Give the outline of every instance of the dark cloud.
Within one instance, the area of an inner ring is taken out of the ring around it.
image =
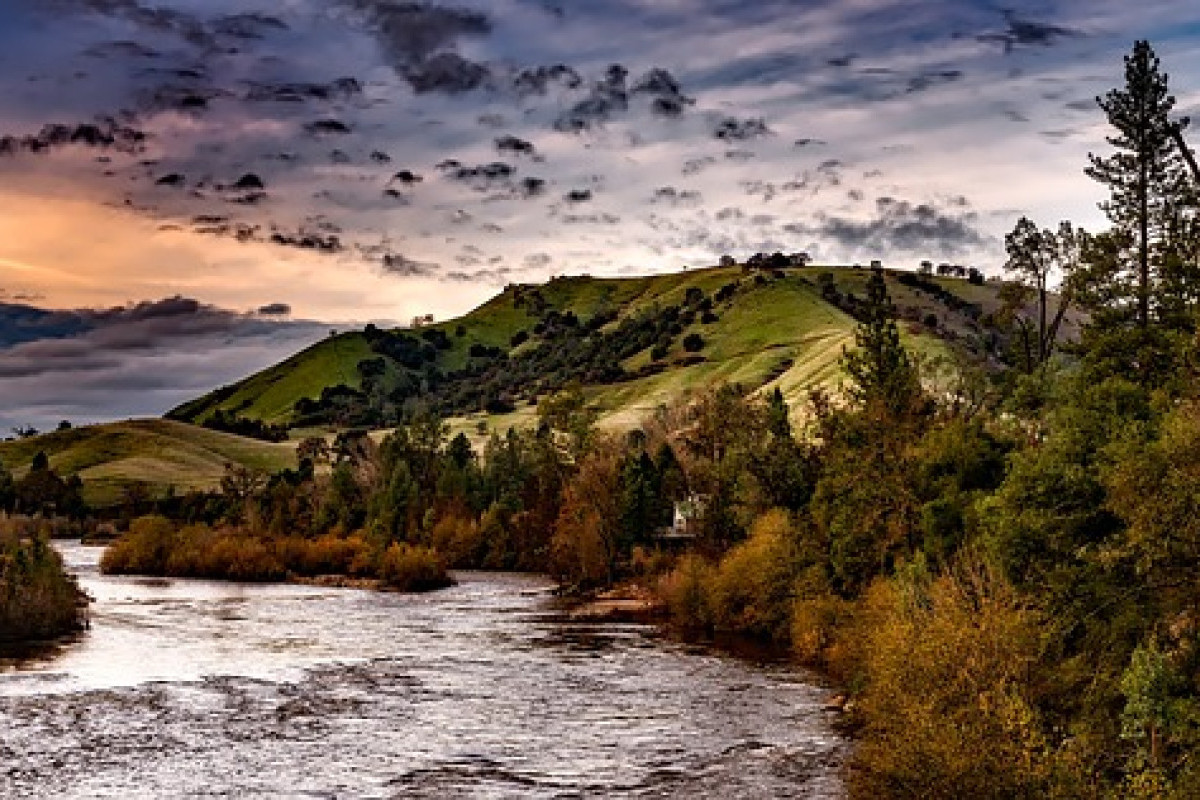
[[[264,316],[287,316],[291,314],[292,310],[291,305],[284,303],[272,303],[258,307],[257,314]]]
[[[571,67],[561,64],[550,66],[542,66],[520,69],[513,78],[513,88],[521,95],[545,95],[550,87],[557,87],[574,90],[582,86],[583,80],[579,73]]]
[[[65,147],[78,146],[112,150],[130,154],[142,153],[149,137],[144,131],[108,119],[97,122],[71,125],[63,124],[47,124],[36,134],[21,136],[0,136],[0,155],[12,156],[22,153],[42,154]]]
[[[251,173],[246,173],[239,178],[231,187],[233,190],[242,191],[264,190],[266,187],[264,181],[257,174]]]
[[[180,340],[218,335],[255,335],[266,331],[271,323],[246,315],[202,303],[194,299],[177,296],[156,301],[145,301],[122,307],[52,312],[43,326],[53,319],[57,332],[75,327],[75,333],[68,335],[50,335],[35,339],[30,338],[0,351],[0,378],[25,378],[52,372],[84,372],[111,366],[126,352],[159,350]]]
[[[150,31],[173,35],[191,44],[207,48],[214,47],[217,43],[215,34],[198,16],[171,8],[145,6],[135,0],[50,0],[48,5],[76,11],[90,12],[121,19]]]
[[[834,214],[820,214],[816,224],[794,223],[784,226],[786,232],[836,243],[843,250],[883,256],[896,251],[954,257],[993,243],[992,239],[977,227],[977,216],[969,211],[940,209],[929,203],[916,204],[887,196],[877,199],[874,217],[866,220],[854,219]]]
[[[448,179],[464,183],[477,191],[487,191],[508,186],[517,169],[510,164],[503,162],[493,162],[476,166],[465,166],[453,158],[440,163],[438,167]]]
[[[346,249],[339,235],[332,233],[325,233],[301,230],[295,233],[289,233],[277,230],[271,234],[267,240],[272,244],[330,254],[341,253]]]
[[[575,103],[571,108],[559,116],[554,125],[555,129],[563,132],[580,133],[602,124],[617,114],[626,111],[629,105],[629,94],[627,86],[628,71],[623,65],[615,64],[608,67],[602,79],[594,84],[588,97]]]
[[[385,51],[398,66],[406,66],[424,61],[436,53],[453,46],[462,38],[487,36],[492,30],[492,23],[486,15],[480,12],[421,2],[403,2],[395,0],[349,0],[349,4],[366,14],[380,40]]]
[[[408,169],[404,169],[397,172],[392,176],[391,181],[410,186],[423,181],[422,176]]]
[[[220,35],[238,39],[254,40],[263,38],[273,32],[287,31],[290,27],[279,18],[259,13],[240,13],[222,17],[216,20],[212,25],[213,32]]]
[[[361,96],[364,88],[357,79],[350,77],[343,77],[328,83],[308,83],[284,82],[278,83],[250,82],[243,98],[251,102],[269,102],[298,103],[306,101],[323,101],[346,100]]]
[[[405,68],[402,73],[416,94],[435,92],[449,94],[463,94],[481,87],[490,76],[490,71],[487,66],[467,59],[456,53],[439,53],[416,65]]]
[[[696,207],[702,203],[702,196],[700,192],[695,190],[685,190],[670,186],[655,189],[651,202],[658,204],[664,204],[676,207]]]
[[[1018,46],[1049,46],[1055,44],[1061,39],[1080,35],[1079,31],[1064,27],[1021,18],[1010,10],[1004,12],[1008,28],[1000,32],[983,34],[977,37],[979,41],[1000,43],[1008,53]]]
[[[924,91],[931,88],[960,80],[963,76],[963,71],[954,69],[943,69],[924,72],[909,79],[905,91],[910,94]]]
[[[305,124],[304,129],[310,134],[319,136],[326,135],[344,135],[349,134],[353,131],[348,124],[340,120],[331,118],[318,120]]]
[[[536,149],[532,142],[512,135],[507,135],[495,138],[494,143],[497,150],[502,153],[509,153],[532,156],[536,155]]]
[[[77,335],[91,329],[91,324],[76,314],[50,311],[21,304],[0,302],[0,349],[7,348],[17,344],[45,339],[65,338]]]
[[[84,55],[94,58],[103,59],[127,59],[134,60],[159,58],[162,54],[156,50],[136,41],[123,40],[119,41],[106,42],[91,46],[84,51]]]
[[[544,193],[547,183],[544,179],[537,177],[525,177],[520,181],[519,186],[521,194],[527,197],[531,197],[538,196]]]
[[[433,92],[460,94],[479,88],[491,74],[488,66],[465,59],[455,49],[460,39],[484,37],[492,31],[492,22],[481,12],[420,2],[396,2],[392,0],[348,0],[348,4],[364,13],[368,24],[378,39],[387,60],[418,94]]]
[[[554,121],[554,128],[562,132],[583,133],[629,111],[632,97],[642,97],[649,100],[649,109],[661,117],[679,117],[686,108],[694,104],[694,99],[683,94],[679,83],[669,71],[661,68],[653,68],[629,85],[629,69],[619,64],[613,64],[608,67],[601,79],[592,86],[587,96],[577,101]]]
[[[382,269],[385,273],[399,277],[425,277],[437,275],[441,270],[440,265],[435,263],[418,261],[397,253],[388,253],[383,255],[381,262]]]
[[[111,308],[62,311],[0,305],[0,378],[4,383],[5,402],[0,410],[0,428],[32,424],[43,429],[64,418],[85,422],[132,416],[155,416],[218,385],[229,383],[279,360],[324,336],[326,326],[311,322],[281,320],[286,304],[271,304],[249,314],[224,309],[181,296]]]
[[[671,117],[680,116],[688,106],[694,105],[695,100],[683,94],[679,83],[669,71],[661,68],[654,68],[639,78],[633,85],[630,93],[648,95],[652,98],[651,107],[652,111],[660,116]]]
[[[771,135],[773,133],[762,118],[737,119],[732,117],[727,117],[719,122],[713,130],[713,136],[719,139],[729,141],[743,141]]]

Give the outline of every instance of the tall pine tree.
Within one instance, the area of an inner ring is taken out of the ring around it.
[[[1086,174],[1110,188],[1110,199],[1100,205],[1131,247],[1126,260],[1132,264],[1115,277],[1120,283],[1119,301],[1127,308],[1127,314],[1140,328],[1147,328],[1161,312],[1164,304],[1161,289],[1178,259],[1172,251],[1189,191],[1185,162],[1178,145],[1179,133],[1187,121],[1175,122],[1169,117],[1176,100],[1168,91],[1168,77],[1148,41],[1136,41],[1131,54],[1125,58],[1125,85],[1096,99],[1117,133],[1107,140],[1117,151],[1106,158],[1090,154],[1091,165]]]

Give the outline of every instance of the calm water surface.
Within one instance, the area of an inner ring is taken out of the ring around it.
[[[417,596],[307,587],[101,577],[96,570],[100,550],[67,543],[60,550],[94,598],[91,632],[38,660],[0,662],[0,798],[163,798],[186,797],[358,798],[553,797],[723,798],[838,797],[837,769],[846,749],[821,704],[827,693],[811,676],[782,664],[758,664],[671,641],[648,626],[574,623],[564,619],[542,578],[465,572],[456,588]]]

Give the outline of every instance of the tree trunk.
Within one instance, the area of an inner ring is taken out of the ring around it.
[[[1149,324],[1149,241],[1149,175],[1148,154],[1140,153],[1139,158],[1138,211],[1139,237],[1138,290],[1138,325],[1145,329]]]
[[[1048,356],[1047,331],[1047,299],[1046,276],[1044,271],[1038,279],[1039,305],[1038,359],[1039,364],[1044,363]]]

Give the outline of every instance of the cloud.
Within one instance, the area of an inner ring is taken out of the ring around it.
[[[113,150],[131,154],[142,152],[149,136],[144,131],[107,119],[95,123],[63,124],[45,124],[38,133],[21,136],[6,135],[0,138],[0,156],[13,156],[23,153],[44,154],[55,150],[74,146]]]
[[[249,371],[262,368],[324,335],[326,326],[310,322],[290,322],[273,318],[287,314],[288,304],[278,303],[263,307],[255,314],[244,314],[179,296],[110,308],[57,311],[0,304],[0,377],[5,383],[5,405],[0,411],[0,428],[31,424],[42,429],[63,418],[86,422],[135,415],[156,415],[214,386],[240,378]]]
[[[1007,27],[1003,32],[980,34],[977,39],[986,42],[996,42],[1003,45],[1005,52],[1011,53],[1014,48],[1021,46],[1050,46],[1065,38],[1079,36],[1078,31],[1062,26],[1034,21],[1020,17],[1011,10],[1005,10]]]
[[[1053,220],[1067,213],[1095,225],[1095,188],[1076,166],[1105,144],[1099,111],[1081,101],[1117,83],[1131,35],[1163,42],[1163,61],[1180,96],[1200,83],[1200,56],[1180,25],[1195,16],[1185,0],[1169,0],[1133,10],[1116,0],[1043,6],[1019,0],[1007,15],[986,4],[906,0],[761,0],[614,0],[563,5],[558,14],[536,0],[296,0],[272,4],[256,0],[14,0],[0,35],[11,68],[0,75],[0,131],[9,133],[0,198],[6,216],[3,257],[29,263],[18,289],[69,304],[118,301],[188,285],[200,296],[253,309],[268,303],[281,279],[322,287],[293,302],[299,315],[349,317],[362,308],[418,303],[442,314],[462,312],[483,293],[447,292],[437,282],[509,268],[534,281],[553,272],[611,272],[633,262],[655,271],[696,264],[716,247],[753,248],[802,236],[831,260],[855,259],[860,241],[845,231],[870,222],[873,197],[935,198],[966,191],[978,218],[961,222],[982,238],[962,244],[974,263],[996,266],[1012,209]],[[99,219],[91,245],[57,222],[67,202]],[[92,255],[113,229],[120,225],[123,248],[107,247],[102,277]],[[244,174],[257,176],[263,187],[233,188]],[[744,218],[717,220],[722,208],[743,208]],[[951,220],[965,210],[937,204],[932,207]],[[127,264],[139,283],[125,292]],[[414,285],[428,293],[409,302]],[[793,219],[804,233],[782,230]]]
[[[978,215],[969,211],[941,209],[930,203],[916,203],[887,196],[876,199],[874,216],[864,219],[821,213],[816,224],[794,223],[784,226],[787,232],[834,243],[845,252],[883,257],[900,252],[907,254],[929,254],[944,257],[958,257],[989,243],[993,239],[978,228]],[[961,203],[953,202],[952,207],[960,209]]]

